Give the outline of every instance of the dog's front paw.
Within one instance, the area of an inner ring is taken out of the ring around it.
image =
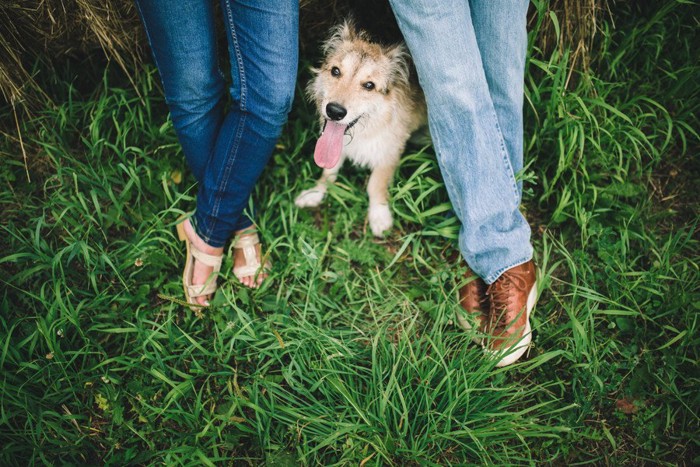
[[[370,227],[374,236],[379,237],[383,237],[385,232],[391,228],[393,223],[393,219],[388,205],[384,204],[371,205],[369,209],[368,216]]]
[[[320,189],[317,187],[311,189],[305,190],[300,193],[295,200],[295,205],[300,208],[311,208],[318,207],[324,199],[325,195],[325,190]]]

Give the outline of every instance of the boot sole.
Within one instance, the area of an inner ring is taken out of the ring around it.
[[[494,351],[487,349],[483,349],[486,353],[494,357],[498,357],[504,353],[508,353],[496,364],[496,367],[503,367],[511,364],[515,362],[527,351],[532,339],[532,335],[530,321],[530,316],[535,306],[537,299],[537,282],[535,281],[528,296],[526,307],[526,314],[527,318],[525,331],[523,337],[512,347],[505,350],[498,351]]]

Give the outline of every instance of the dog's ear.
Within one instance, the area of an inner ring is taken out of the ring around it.
[[[359,37],[353,17],[349,17],[341,23],[332,28],[328,39],[322,44],[322,50],[325,55],[332,54],[344,42],[349,42],[354,40]]]
[[[410,78],[410,56],[404,44],[400,43],[391,46],[385,47],[383,52],[389,59],[391,63],[390,71],[391,70],[390,84],[394,85],[399,84],[408,86]]]

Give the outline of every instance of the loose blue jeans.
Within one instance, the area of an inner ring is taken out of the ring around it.
[[[225,80],[219,66],[215,33],[215,3],[211,0],[136,0],[161,79],[173,123],[188,164],[198,182],[197,204],[193,224],[196,232],[209,246],[220,247],[237,231],[250,226],[252,221],[243,214],[254,186],[269,158],[292,105],[298,64],[298,0],[221,0],[220,4],[227,40],[232,83],[228,91],[231,99],[227,104]]]
[[[412,56],[427,100],[430,130],[448,194],[461,224],[459,239],[460,250],[471,269],[488,283],[493,283],[504,271],[532,259],[530,227],[519,209],[523,189],[514,176],[523,168],[523,114],[524,70],[527,44],[526,17],[529,0],[389,0]]]

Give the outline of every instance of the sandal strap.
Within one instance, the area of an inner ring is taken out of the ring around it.
[[[183,223],[189,215],[180,216],[176,227],[179,239],[187,244],[187,252],[184,270],[183,271],[183,286],[187,302],[192,310],[199,313],[204,305],[199,305],[195,300],[197,297],[213,295],[217,288],[217,279],[224,255],[216,256],[205,253],[195,247],[188,238],[185,231]],[[205,265],[213,268],[213,272],[204,284],[191,284],[191,277],[195,260]]]
[[[244,277],[255,276],[262,270],[271,270],[271,263],[267,260],[264,266],[263,266],[258,258],[256,247],[260,242],[257,232],[252,233],[239,236],[234,243],[233,249],[243,250],[244,257],[245,261],[244,265],[233,268],[234,275],[240,280]]]
[[[216,279],[213,277],[211,277],[206,284],[186,285],[189,298],[194,298],[213,294],[217,288]]]
[[[200,262],[205,265],[214,268],[214,272],[218,272],[220,269],[223,257],[223,255],[218,256],[212,255],[207,254],[203,252],[195,247],[190,242],[190,251],[193,257]]]
[[[253,247],[260,243],[259,237],[257,233],[253,233],[246,235],[242,235],[237,238],[234,244],[234,249],[243,249],[249,247]]]
[[[243,266],[236,267],[233,269],[234,275],[240,279],[244,277],[254,276],[261,271],[269,271],[272,266],[269,261],[265,263],[264,267],[261,267],[261,264],[257,261],[254,263],[248,263]]]

